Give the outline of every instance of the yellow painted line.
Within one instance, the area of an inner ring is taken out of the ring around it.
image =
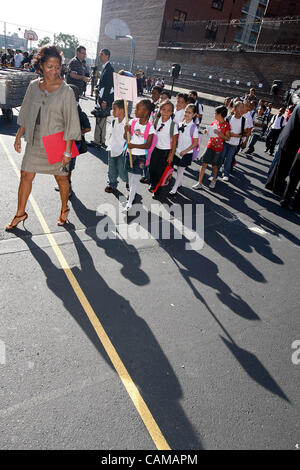
[[[153,417],[148,407],[127,370],[99,320],[69,266],[53,235],[52,235],[44,217],[34,197],[31,194],[30,201],[34,210],[54,252],[72,287],[77,297],[90,321],[124,386],[146,427],[152,439],[158,450],[171,450],[161,431]],[[20,171],[9,152],[1,137],[0,142],[8,159],[17,175],[20,179]]]

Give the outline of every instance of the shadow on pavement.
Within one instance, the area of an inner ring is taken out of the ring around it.
[[[178,450],[183,449],[201,449],[202,445],[197,433],[185,415],[180,403],[183,396],[181,386],[171,365],[146,322],[136,314],[128,300],[109,287],[95,267],[92,257],[75,232],[70,232],[80,260],[80,267],[73,267],[71,270],[82,288],[96,315],[115,347],[119,355],[146,403],[171,448]],[[28,238],[24,240],[46,277],[48,288],[61,300],[66,308],[108,364],[113,367],[88,318],[82,308],[62,269],[56,267],[46,252],[38,247],[32,239]]]
[[[221,339],[226,346],[234,356],[248,375],[260,385],[273,394],[290,403],[291,403],[288,398],[273,378],[256,356],[252,353],[240,347],[233,342],[228,341],[220,335]]]
[[[18,128],[17,121],[17,117],[15,114],[10,122],[4,116],[0,114],[0,130],[1,128],[0,134],[3,135],[14,136],[17,134]]]

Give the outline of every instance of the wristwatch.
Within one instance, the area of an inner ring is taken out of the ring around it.
[[[72,153],[64,152],[64,156],[68,158],[71,158],[72,157]]]

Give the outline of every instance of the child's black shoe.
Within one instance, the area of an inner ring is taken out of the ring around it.
[[[112,193],[116,191],[116,189],[111,187],[111,186],[108,185],[105,189],[105,192],[110,193]]]

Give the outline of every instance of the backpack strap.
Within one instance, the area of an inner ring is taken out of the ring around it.
[[[154,121],[154,124],[153,124],[156,131],[158,124],[159,118],[157,115]]]
[[[151,122],[149,120],[146,125],[144,136],[145,143],[146,143],[148,139],[151,126]]]
[[[246,120],[246,119],[243,115],[242,117],[241,126],[241,132],[242,136],[244,133],[245,126]]]
[[[193,144],[193,136],[195,129],[196,128],[197,128],[196,124],[194,123],[193,123],[190,129],[190,134],[192,141]]]
[[[171,139],[173,138],[174,134],[175,126],[175,122],[172,120],[170,127],[170,135]]]
[[[131,125],[130,131],[130,135],[133,136],[135,126],[138,120],[139,119],[133,119]]]

